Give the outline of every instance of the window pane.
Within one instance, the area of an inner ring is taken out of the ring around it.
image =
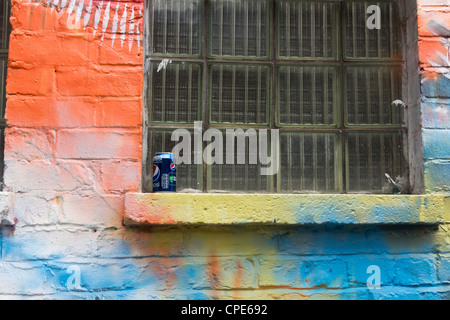
[[[172,62],[166,60],[164,61],[152,61],[150,69],[151,74],[149,90],[148,94],[150,107],[149,118],[149,122],[176,122],[191,123],[201,118],[201,92],[202,88],[201,83],[201,64]]]
[[[388,174],[393,180],[397,180],[405,189],[407,184],[406,173],[406,164],[404,159],[403,140],[403,134],[398,132],[392,133],[384,133],[380,132],[364,133],[359,132],[357,133],[349,133],[347,139],[348,148],[347,153],[349,170],[348,170],[348,191],[376,191],[388,193],[394,193],[394,185],[389,183],[385,174]]]
[[[8,50],[9,46],[9,36],[11,31],[11,27],[9,21],[9,17],[10,5],[9,7],[10,0],[2,0],[0,6],[0,21],[1,25],[0,30],[0,49],[7,50]]]
[[[266,57],[269,56],[269,48],[267,44],[269,37],[269,14],[270,2],[267,0],[244,0],[240,1],[232,0],[210,0],[211,10],[211,38],[210,51],[211,55],[248,56]]]
[[[320,125],[335,124],[336,81],[337,74],[335,68],[331,67],[305,67],[283,66],[278,69],[278,98],[279,112],[278,116],[280,124],[315,125]]]
[[[148,148],[149,152],[146,171],[147,173],[147,177],[146,181],[150,185],[146,187],[151,191],[152,181],[152,172],[153,156],[159,152],[172,152],[173,147],[178,144],[178,141],[171,141],[171,135],[175,129],[150,129],[148,139]],[[177,192],[192,190],[201,190],[202,186],[202,165],[198,165],[194,164],[194,148],[191,148],[191,164],[181,164],[177,161],[176,177],[177,183]],[[193,137],[192,130],[188,130],[191,132],[191,142],[193,146]],[[175,158],[179,157],[176,153]],[[183,152],[179,155],[183,156]]]
[[[218,123],[268,124],[269,116],[268,108],[270,101],[270,67],[259,65],[216,64],[215,64],[211,64],[211,110],[210,114],[211,122]]]
[[[337,154],[337,135],[333,134],[315,133],[306,133],[291,132],[280,134],[281,142],[281,191],[286,192],[306,192],[311,191],[332,192],[339,191],[340,187],[340,180],[337,176],[339,169],[336,168],[336,162],[339,158]]]
[[[270,167],[271,163],[267,165],[261,165],[260,159],[258,153],[261,152],[258,143],[258,131],[255,129],[249,129],[236,132],[234,129],[227,129],[231,132],[227,139],[226,130],[221,130],[222,136],[223,150],[222,157],[215,152],[211,155],[222,159],[222,164],[215,163],[210,165],[208,169],[209,182],[208,191],[224,191],[261,192],[269,191],[273,190],[273,175],[261,175],[261,169]],[[267,134],[266,156],[270,151],[271,146],[270,137],[270,129]],[[234,146],[230,143],[234,138]]]
[[[0,180],[0,186],[4,187],[3,186],[3,181],[4,163],[4,155],[5,137],[5,130],[6,129],[2,128],[0,130],[0,173],[2,173],[2,177]]]
[[[153,0],[151,9],[152,23],[151,27],[152,33],[150,53],[168,54],[199,55],[201,51],[201,28],[203,13],[203,0]]]
[[[368,14],[366,9],[373,4],[369,2],[345,2],[346,22],[345,31],[346,35],[345,46],[346,47],[345,54],[347,58],[384,58],[401,59],[400,44],[400,28],[401,24],[396,3],[382,2],[375,3],[381,9],[380,10],[380,29],[375,28],[369,29],[366,24],[367,20],[374,13]]]
[[[335,18],[335,14],[338,7],[338,3],[296,1],[290,0],[277,1],[278,9],[278,18],[279,22],[278,29],[278,39],[279,49],[278,53],[280,57],[313,58],[336,58],[337,23]]]
[[[402,125],[403,119],[404,108],[400,105],[393,104],[394,101],[402,99],[401,88],[401,74],[402,72],[400,67],[367,66],[359,66],[357,67],[347,67],[345,76],[346,80],[347,106],[347,123],[361,125]]]

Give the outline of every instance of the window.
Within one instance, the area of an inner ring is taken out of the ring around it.
[[[261,175],[260,170],[265,164],[251,162],[250,142],[246,144],[246,160],[244,164],[228,164],[223,154],[223,164],[193,163],[179,165],[177,171],[177,190],[298,193],[408,192],[406,150],[407,132],[404,105],[405,60],[400,1],[377,1],[379,28],[369,28],[366,23],[371,14],[367,8],[375,3],[356,1],[242,0],[148,0],[147,5],[145,101],[146,110],[145,129],[146,143],[145,147],[144,190],[151,191],[152,156],[157,152],[170,152],[179,141],[171,141],[172,131],[185,128],[194,137],[196,121],[201,121],[202,134],[212,127],[222,132],[225,146],[226,129],[261,130],[279,130],[278,146],[279,168],[276,175]],[[210,143],[207,138],[202,145],[202,151]],[[199,154],[192,151],[192,159]]]
[[[11,30],[9,19],[10,15],[10,1],[3,1],[0,5],[0,132],[0,167],[1,179],[3,179],[4,159],[4,133],[6,125],[5,115],[6,97],[6,93],[5,89],[7,68],[8,60],[9,38]]]

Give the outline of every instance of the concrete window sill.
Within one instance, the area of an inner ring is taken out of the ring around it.
[[[310,224],[444,224],[444,195],[368,195],[358,194],[346,195],[342,194],[332,195],[276,194],[199,194],[177,193],[128,193],[125,197],[125,211],[124,224],[130,226],[143,225],[215,225],[260,224],[303,225]]]

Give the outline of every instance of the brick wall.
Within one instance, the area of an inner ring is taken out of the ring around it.
[[[163,227],[144,230],[122,226],[125,193],[140,191],[142,146],[143,28],[143,1],[39,0],[12,0],[11,34],[7,91],[4,191],[12,194],[12,214],[15,224],[1,227],[0,249],[0,298],[185,298],[201,299],[216,298],[271,298],[294,299],[320,298],[353,299],[450,299],[450,243],[449,224],[435,226],[353,226],[261,227],[252,226],[171,228]],[[449,26],[450,4],[447,0],[420,0],[418,4],[419,49],[421,73],[422,113],[426,189],[428,193],[443,192],[450,195],[450,127]],[[366,284],[368,278],[367,267],[377,265],[381,272],[381,289],[369,289]],[[446,219],[450,224],[450,201],[446,201]]]

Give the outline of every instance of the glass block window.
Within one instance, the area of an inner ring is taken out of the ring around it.
[[[0,151],[0,181],[3,182],[4,156],[4,133],[6,125],[5,115],[6,99],[6,78],[8,59],[9,40],[11,29],[9,20],[10,14],[10,0],[1,1],[0,8],[0,83]]]
[[[405,159],[406,147],[405,109],[402,101],[404,58],[402,47],[401,8],[397,0],[382,0],[375,3],[356,0],[322,0],[147,0],[146,85],[146,161],[144,189],[151,192],[152,157],[157,152],[170,152],[180,141],[189,142],[192,147],[175,156],[192,161],[177,165],[177,189],[202,192],[335,193],[361,192],[380,193],[408,192],[404,183],[408,170]],[[270,165],[257,160],[261,155],[260,132],[267,132],[266,155],[277,154],[275,174],[261,175],[261,169]],[[380,13],[380,28],[369,28],[366,21],[373,14],[367,7],[376,4]],[[242,130],[245,134],[243,147],[226,134],[231,130]],[[212,144],[224,151],[206,154]],[[183,132],[183,139],[173,140],[175,130]],[[275,129],[278,135],[270,136]]]

